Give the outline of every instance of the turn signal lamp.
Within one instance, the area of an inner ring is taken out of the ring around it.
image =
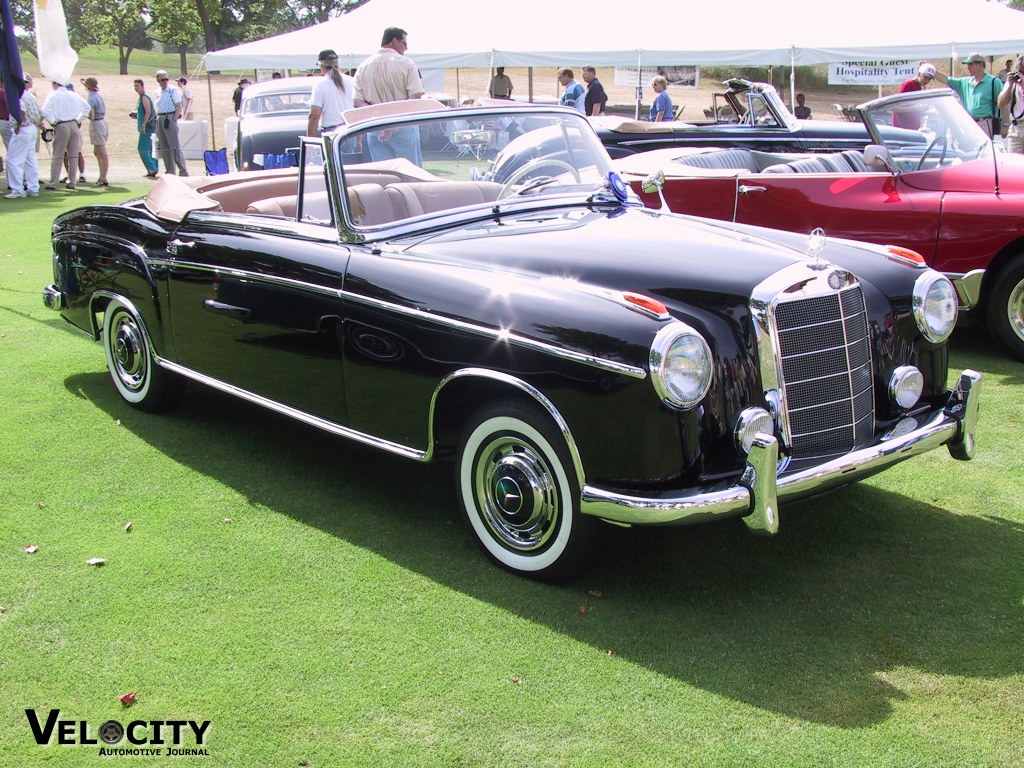
[[[911,249],[892,245],[886,245],[885,247],[891,260],[916,266],[924,267],[926,263],[923,256],[919,253]]]

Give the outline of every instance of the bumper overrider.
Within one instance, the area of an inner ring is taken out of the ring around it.
[[[764,434],[757,435],[748,455],[746,468],[738,482],[733,486],[642,496],[630,495],[589,485],[583,487],[581,512],[613,522],[627,524],[662,525],[696,523],[727,517],[742,517],[752,532],[764,535],[776,534],[779,526],[778,503],[811,496],[860,480],[908,458],[946,445],[954,459],[968,460],[973,457],[982,378],[979,372],[968,369],[963,371],[945,406],[904,420],[873,444],[814,467],[777,476],[778,443],[775,437]]]

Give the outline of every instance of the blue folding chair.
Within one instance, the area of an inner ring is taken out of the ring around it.
[[[204,151],[204,162],[207,175],[219,175],[229,173],[229,169],[226,151],[226,147],[221,149]]]

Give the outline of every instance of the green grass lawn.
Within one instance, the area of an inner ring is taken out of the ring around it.
[[[118,399],[105,371],[102,349],[41,305],[41,287],[52,279],[47,235],[54,214],[78,204],[121,201],[146,189],[138,186],[45,195],[0,206],[0,401],[4,410],[0,465],[0,767],[151,764],[166,757],[99,757],[99,746],[36,746],[24,710],[88,722],[93,739],[103,721],[210,721],[205,757],[171,757],[209,766],[709,766],[1024,766],[1024,501],[1024,463],[1015,441],[1024,397],[1024,365],[1008,361],[981,332],[957,332],[952,364],[986,373],[977,459],[963,464],[937,450],[832,496],[783,508],[780,536],[754,539],[739,522],[677,529],[615,531],[607,561],[583,580],[556,588],[500,572],[480,554],[458,516],[449,466],[417,464],[337,439],[195,385],[169,415],[146,415]],[[129,710],[117,696],[138,693]]]

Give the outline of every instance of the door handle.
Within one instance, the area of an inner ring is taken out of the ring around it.
[[[250,309],[233,305],[227,304],[210,299],[205,299],[203,302],[204,309],[211,312],[225,315],[229,317],[240,319],[248,319],[251,313]]]
[[[740,194],[745,195],[754,192],[765,192],[767,188],[762,186],[748,185],[740,185],[738,189]]]
[[[183,241],[177,238],[175,238],[168,243],[166,250],[172,255],[177,255],[183,250],[192,248],[196,245],[194,241]]]

